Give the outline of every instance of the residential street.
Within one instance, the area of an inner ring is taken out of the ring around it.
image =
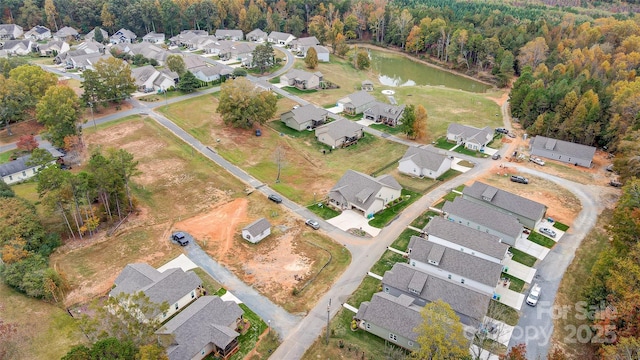
[[[218,264],[195,244],[189,245],[186,250],[190,259],[214,277],[265,320],[271,320],[271,326],[282,336],[283,344],[272,354],[271,359],[300,359],[304,353],[323,332],[327,318],[327,305],[331,299],[330,317],[335,316],[342,304],[359,285],[371,267],[404,229],[433,203],[457,186],[473,179],[493,166],[492,160],[475,158],[453,152],[447,154],[473,162],[476,167],[437,187],[407,208],[374,238],[362,238],[351,235],[319,219],[322,231],[336,241],[344,245],[352,254],[352,262],[328,292],[319,300],[314,308],[304,318],[290,314],[245,284],[223,267]],[[598,196],[601,192],[597,186],[582,185],[522,166],[510,165],[516,167],[521,171],[550,180],[575,194],[582,203],[582,210],[574,222],[570,233],[566,234],[544,260],[539,263],[537,277],[533,280],[542,286],[542,299],[536,308],[524,306],[517,328],[509,345],[526,342],[529,359],[544,358],[549,350],[549,341],[553,327],[551,315],[552,306],[561,278],[574,256],[575,251],[584,237],[594,227],[598,215],[604,207]],[[228,171],[248,185],[267,195],[276,191],[229,162],[158,112],[154,111],[154,107],[178,102],[190,98],[219,91],[219,86],[204,91],[151,103],[142,102],[135,99],[126,100],[132,105],[132,109],[95,119],[96,125],[102,124],[136,114],[147,115],[169,130],[196,150]],[[250,80],[257,82],[282,95],[303,105],[308,102],[270,84],[262,78],[247,76]],[[307,209],[283,197],[285,206],[304,218],[318,218]],[[366,127],[367,133],[410,146],[416,146],[415,143]],[[289,70],[293,64],[293,56],[286,50],[288,59],[287,64],[271,77],[277,76]],[[506,102],[502,109],[505,126],[511,126]],[[15,148],[15,143],[0,146],[0,153]],[[92,119],[83,124],[84,129],[95,125]],[[43,145],[49,144],[38,137],[38,141]]]

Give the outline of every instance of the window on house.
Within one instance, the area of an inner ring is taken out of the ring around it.
[[[388,287],[385,287],[384,290],[386,293],[390,293],[388,292],[390,291]]]
[[[392,333],[389,334],[389,339],[393,341],[397,341],[397,335],[396,335]]]
[[[178,303],[175,303],[175,310],[178,310],[179,307]]]
[[[163,312],[163,317],[166,317],[167,316],[167,312]]]
[[[370,330],[371,326],[369,323],[366,323],[366,329],[369,330]]]
[[[26,171],[22,171],[22,175],[25,176],[26,176]]]
[[[9,177],[10,182],[11,181],[13,180],[11,174]]]
[[[465,280],[463,279],[461,279],[461,283],[464,284],[465,282]]]
[[[195,291],[192,291],[191,294],[191,295],[192,300],[195,296]]]

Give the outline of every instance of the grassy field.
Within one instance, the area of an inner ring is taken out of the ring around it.
[[[411,225],[417,228],[421,229],[425,227],[428,223],[432,217],[440,216],[440,214],[436,212],[429,210],[423,213],[411,223]]]
[[[522,280],[509,274],[503,272],[501,275],[501,278],[507,278],[510,280],[509,289],[516,292],[522,292],[523,287],[524,289],[525,282]]]
[[[513,255],[512,260],[520,263],[527,266],[532,267],[534,267],[533,266],[537,260],[537,258],[517,249],[513,247],[512,246],[509,250]]]
[[[6,152],[0,153],[0,164],[9,162],[10,161],[10,157],[13,152],[12,150]]]
[[[82,335],[75,320],[64,309],[42,301],[27,297],[17,292],[0,282],[0,306],[1,312],[0,319],[3,323],[16,325],[16,333],[2,338],[8,342],[1,342],[10,355],[7,359],[40,359],[45,360],[61,358],[72,346],[82,343],[85,339]]]
[[[558,289],[554,306],[559,308],[576,309],[576,305],[585,300],[582,295],[582,291],[585,285],[585,279],[589,278],[593,266],[597,260],[599,255],[609,244],[608,234],[604,231],[611,222],[612,210],[604,210],[599,217],[596,225],[593,229],[583,240],[580,246],[576,251],[574,259],[566,270]],[[591,326],[592,320],[574,311],[569,312],[566,316],[559,316],[554,322],[553,343],[561,345],[568,358],[575,359],[593,359],[598,358],[595,353],[597,348],[587,342],[575,341],[575,330]]]
[[[314,202],[314,203],[306,207],[308,209],[317,215],[321,218],[325,220],[327,220],[337,216],[341,213],[340,212],[328,206],[319,206],[317,205],[322,203],[320,203]]]
[[[404,230],[392,244],[391,247],[397,249],[397,250],[406,251],[408,247],[408,245],[410,241],[411,236],[418,236],[421,234],[420,233],[414,230],[408,228]]]
[[[535,243],[548,248],[552,248],[556,243],[556,242],[548,237],[541,234],[535,232],[531,232],[531,234],[526,238],[529,240]]]
[[[421,194],[404,189],[402,189],[401,194],[403,201],[391,206],[376,214],[374,218],[369,221],[369,225],[379,228],[383,228],[397,216],[407,207],[421,197]]]

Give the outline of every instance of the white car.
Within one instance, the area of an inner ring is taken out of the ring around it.
[[[526,299],[526,303],[531,306],[536,306],[541,294],[541,288],[538,284],[534,284],[531,289],[527,298]]]
[[[540,228],[539,231],[540,233],[548,236],[552,238],[554,238],[556,237],[556,233],[554,230],[547,228]]]
[[[530,159],[529,157],[529,161],[541,166],[544,166],[545,164],[545,162],[539,158],[535,157],[531,157]]]

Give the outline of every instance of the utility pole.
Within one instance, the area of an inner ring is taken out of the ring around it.
[[[94,115],[93,108],[93,102],[91,102],[89,103],[90,107],[92,120],[94,125],[94,129],[97,130],[97,128]]]
[[[326,335],[326,341],[327,346],[329,342],[329,336],[330,328],[329,323],[330,319],[330,315],[331,297],[327,306],[327,316]]]

